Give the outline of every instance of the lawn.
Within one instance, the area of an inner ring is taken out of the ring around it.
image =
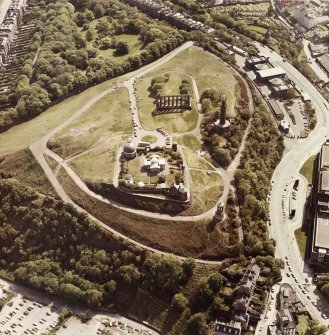
[[[111,48],[103,50],[98,48],[98,54],[105,58],[109,58],[116,63],[120,63],[125,60],[129,57],[132,57],[138,55],[142,52],[142,44],[139,39],[139,35],[123,34],[115,35],[116,42],[124,41],[128,43],[129,49],[129,54],[121,56],[116,56],[114,52],[116,50]],[[97,32],[96,27],[98,23],[102,21],[109,22],[108,17],[104,16],[103,18],[92,20],[94,21],[89,22],[89,29],[94,33],[94,37],[97,37]],[[93,48],[94,40],[87,42],[87,47]],[[79,33],[85,38],[86,36],[86,31],[82,31],[82,27]],[[118,20],[112,19],[112,29],[116,23],[117,24]]]
[[[128,163],[128,173],[131,174],[134,182],[137,183],[140,181],[145,182],[143,183],[148,184],[150,183],[150,179],[146,174],[142,175],[141,173],[141,169],[143,162],[144,156],[138,156],[132,160],[129,160]]]
[[[308,325],[309,319],[307,315],[301,314],[303,315],[298,315],[298,321],[297,326],[298,334],[301,335],[305,335]]]
[[[93,105],[79,118],[74,121],[51,139],[51,142],[56,143],[56,150],[61,156],[66,158],[81,153],[110,138],[116,135],[129,134],[133,131],[130,108],[128,91],[124,88],[120,88],[113,92],[108,94],[99,100]]]
[[[148,135],[141,138],[142,143],[143,142],[150,142],[151,144],[156,142],[157,141],[157,137],[152,135]]]
[[[32,154],[28,149],[20,150],[12,154],[4,155],[0,157],[0,170],[2,170],[15,175],[23,184],[36,188],[40,193],[57,197],[57,193],[56,193],[48,179]]]
[[[188,149],[184,148],[183,147],[183,151],[188,167],[191,168],[209,170],[215,170],[213,166],[205,159],[201,157],[196,153]]]
[[[251,30],[262,35],[264,35],[267,31],[267,29],[263,27],[254,25],[250,25],[248,26],[250,29]]]
[[[57,104],[51,107],[38,116],[26,122],[11,128],[5,132],[0,134],[0,154],[8,153],[28,147],[33,142],[44,135],[64,121],[73,114],[80,108],[86,104],[89,100],[99,93],[105,90],[110,86],[118,82],[118,80],[125,77],[121,77],[111,80],[110,80],[96,86],[92,87],[77,95],[72,96]]]
[[[155,110],[155,98],[151,97],[148,89],[151,85],[151,80],[156,76],[148,76],[141,79],[137,80],[137,90],[138,110],[141,123],[146,130],[154,130],[157,128],[161,127],[165,129],[170,133],[183,132],[189,131],[194,129],[197,123],[198,115],[194,93],[191,94],[192,110],[158,111]],[[179,87],[183,79],[190,81],[190,77],[182,73],[172,72],[168,72],[169,76],[169,81],[164,84],[163,95],[179,95]]]
[[[201,149],[201,144],[198,138],[195,136],[191,134],[187,134],[181,136],[176,139],[178,143],[186,147],[191,150],[196,151],[197,151]]]
[[[215,206],[223,190],[223,182],[221,176],[216,172],[212,172],[210,175],[205,171],[189,169],[190,177],[191,206],[181,214],[186,215],[197,215],[205,212]]]
[[[73,158],[70,162],[71,166],[76,172],[82,180],[86,181],[87,180],[94,182],[101,182],[112,183],[113,181],[114,168],[116,163],[117,153],[119,147],[123,145],[126,141],[128,136],[120,135],[118,136],[112,137],[108,140],[103,142],[99,145]]]
[[[308,225],[307,225],[295,230],[295,236],[298,246],[300,253],[303,259],[305,259],[306,250],[307,246],[308,226]]]
[[[128,43],[129,49],[129,53],[126,55],[120,56],[116,56],[114,52],[115,51],[114,49],[100,50],[99,51],[99,55],[104,57],[105,58],[109,58],[116,62],[120,61],[120,62],[125,60],[129,57],[132,57],[140,54],[142,50],[142,44],[139,39],[139,35],[134,35],[122,34],[120,35],[116,35],[115,37],[118,43],[119,42],[124,41]]]
[[[155,75],[166,72],[175,71],[192,75],[196,80],[200,96],[205,89],[215,89],[227,97],[228,114],[229,118],[235,115],[234,109],[236,85],[236,80],[231,69],[219,59],[213,55],[196,47],[192,47],[183,51],[170,61],[166,63],[151,74]]]
[[[311,156],[304,164],[301,168],[299,172],[307,179],[309,184],[312,184],[313,180],[313,174],[314,162],[317,156],[315,155],[313,156]]]

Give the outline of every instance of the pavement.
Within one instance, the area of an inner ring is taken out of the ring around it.
[[[329,134],[328,121],[329,123],[329,112],[326,101],[313,85],[297,70],[290,64],[282,59],[282,57],[268,48],[257,43],[260,52],[270,58],[270,62],[275,66],[280,66],[285,69],[288,77],[295,82],[296,86],[302,91],[309,94],[313,105],[315,109],[318,121],[316,127],[306,139],[285,139],[286,149],[281,161],[274,172],[272,178],[272,189],[269,206],[271,222],[271,226],[269,228],[270,236],[276,240],[276,257],[283,259],[288,258],[293,274],[300,283],[305,283],[305,279],[310,283],[312,280],[312,270],[301,258],[294,235],[294,226],[287,225],[287,212],[282,210],[282,204],[283,196],[287,197],[287,186],[299,176],[299,171],[303,164],[310,156],[318,153],[322,144],[325,142]],[[308,285],[308,299],[299,287],[291,275],[285,279],[288,283],[296,287],[297,294],[312,316],[323,324],[329,325],[329,322],[321,316],[321,312],[310,302],[319,298],[318,294],[314,285]]]
[[[43,293],[16,283],[12,283],[0,278],[0,287],[5,289],[14,293],[16,295],[0,310],[0,335],[7,334],[15,334],[19,335],[32,334],[39,335],[44,334],[50,331],[57,325],[59,318],[59,311],[64,307],[69,307],[75,313],[84,313],[88,312],[91,316],[91,320],[86,323],[82,323],[80,319],[73,317],[69,318],[56,333],[58,335],[93,335],[100,334],[102,330],[107,330],[116,335],[126,335],[130,334],[141,335],[158,335],[159,333],[150,328],[146,322],[141,323],[129,319],[117,313],[109,313],[95,309],[91,310],[81,305],[71,304],[62,299],[48,296]]]

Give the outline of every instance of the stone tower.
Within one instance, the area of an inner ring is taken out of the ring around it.
[[[227,107],[226,100],[226,96],[223,96],[221,104],[220,113],[220,125],[224,126],[226,121],[226,113]]]

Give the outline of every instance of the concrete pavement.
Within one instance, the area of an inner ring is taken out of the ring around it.
[[[304,139],[295,139],[289,141],[289,149],[285,152],[283,157],[273,174],[272,179],[272,192],[270,198],[270,215],[272,224],[269,228],[270,234],[276,241],[276,256],[283,259],[287,256],[291,264],[292,272],[300,283],[304,283],[306,278],[311,283],[312,271],[307,265],[303,263],[297,250],[294,238],[294,231],[287,224],[287,218],[282,209],[282,200],[288,186],[291,181],[298,177],[300,168],[309,157],[319,152],[321,146],[329,134],[329,130],[327,126],[329,121],[329,112],[326,101],[311,83],[298,71],[290,64],[282,59],[277,53],[264,46],[257,44],[261,53],[269,57],[271,63],[275,66],[281,66],[286,72],[288,77],[293,80],[298,88],[309,95],[316,112],[318,121],[316,127],[308,137]],[[296,284],[295,280],[291,276],[286,278],[288,283],[295,286],[298,296],[306,306],[312,316],[324,324],[329,325],[328,320],[323,319],[321,314]],[[317,296],[312,292],[308,292],[312,300]],[[315,289],[315,287],[310,287],[310,291]]]

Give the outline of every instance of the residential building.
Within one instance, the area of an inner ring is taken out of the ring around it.
[[[238,322],[234,322],[234,321],[229,324],[218,322],[216,322],[215,327],[215,331],[213,335],[240,335],[241,333],[241,324]]]
[[[314,216],[312,234],[312,240],[309,261],[312,264],[322,267],[329,268],[329,141],[326,141],[322,146],[316,162],[312,192],[311,197],[311,204],[314,211]]]
[[[328,74],[329,74],[329,54],[327,53],[324,54],[320,56],[316,59],[317,62],[324,71]]]

